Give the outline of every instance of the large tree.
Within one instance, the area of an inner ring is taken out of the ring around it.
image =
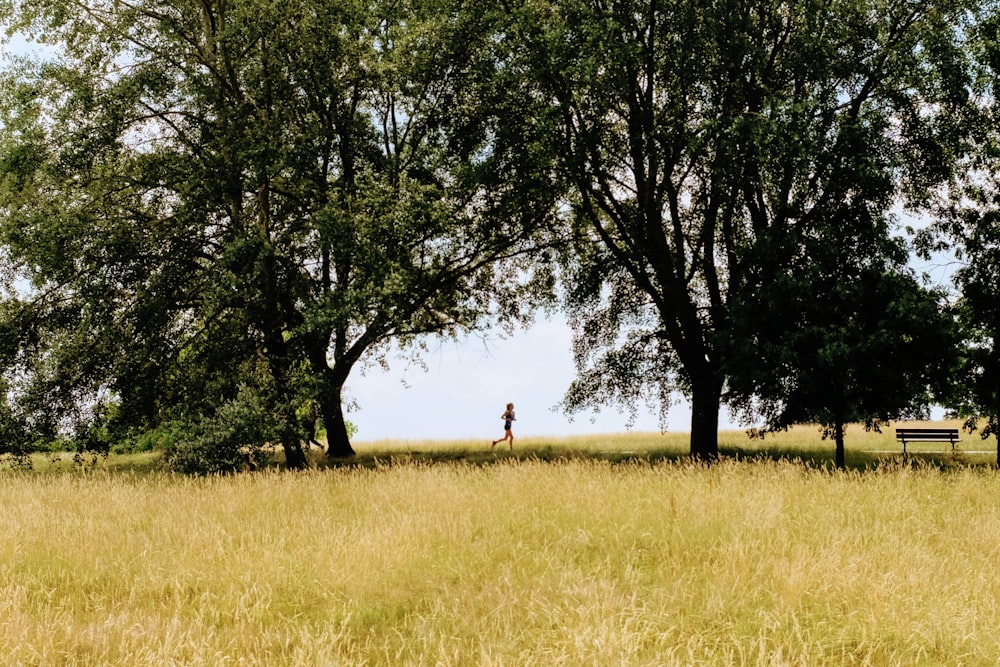
[[[895,252],[879,252],[880,242],[864,233],[844,234],[846,223],[837,235],[798,240],[801,261],[764,281],[753,294],[740,303],[735,320],[746,326],[740,358],[744,366],[731,372],[730,405],[744,408],[748,422],[764,421],[759,433],[803,423],[819,423],[835,444],[835,464],[845,467],[845,425],[860,422],[875,430],[891,419],[925,418],[930,404],[947,400],[949,382],[958,367],[959,339],[952,314],[943,306],[944,294],[923,287],[907,266],[908,254],[899,242]]]
[[[288,0],[9,1],[0,5],[4,22],[53,44],[59,57],[40,63],[20,61],[3,76],[0,215],[6,262],[33,285],[16,300],[20,344],[7,357],[23,393],[44,411],[63,413],[108,401],[120,404],[119,418],[151,424],[173,417],[206,417],[250,392],[269,414],[290,466],[304,465],[298,413],[304,401],[315,401],[326,427],[330,455],[351,455],[343,410],[343,388],[353,368],[395,344],[522,316],[549,284],[545,267],[527,261],[554,234],[547,153],[532,121],[533,98],[506,66],[494,29],[501,14],[488,3]]]
[[[959,344],[955,323],[944,293],[924,287],[910,264],[910,249],[902,237],[894,235],[890,208],[897,191],[889,144],[862,124],[841,130],[845,154],[854,156],[829,167],[828,186],[845,193],[811,214],[809,224],[776,229],[770,239],[763,233],[756,242],[757,260],[750,262],[746,292],[730,307],[733,337],[737,346],[730,358],[728,402],[749,423],[764,423],[760,433],[798,423],[819,423],[834,441],[836,466],[845,466],[844,425],[857,421],[876,429],[889,419],[925,417],[931,402],[945,400],[949,382],[956,368]]]
[[[978,430],[984,439],[994,435],[997,441],[996,465],[1000,468],[1000,350],[997,345],[1000,335],[1000,225],[1000,199],[995,192],[988,197],[991,201],[985,210],[967,211],[962,216],[964,223],[953,222],[950,226],[955,233],[962,229],[961,254],[966,262],[956,274],[955,280],[960,292],[957,309],[966,344],[959,373],[957,373],[950,404],[956,414],[965,419],[968,430]]]
[[[952,263],[951,275],[956,291],[956,313],[965,342],[959,370],[956,374],[949,403],[955,414],[965,419],[969,430],[978,430],[984,439],[994,435],[997,439],[997,466],[1000,467],[1000,305],[1000,122],[1000,105],[997,98],[1000,80],[1000,13],[994,3],[984,3],[969,34],[969,51],[974,84],[973,92],[978,103],[966,119],[974,147],[963,164],[962,177],[953,189],[935,224],[923,230],[920,237],[922,253],[926,259]]]
[[[581,375],[565,398],[570,410],[616,398],[630,401],[647,393],[655,402],[679,390],[692,401],[691,454],[708,460],[717,456],[719,410],[732,372],[740,367],[733,308],[755,290],[755,261],[794,261],[794,257],[768,256],[763,246],[788,232],[807,237],[831,217],[831,209],[884,207],[912,194],[911,205],[949,174],[951,134],[941,131],[953,105],[965,98],[958,46],[965,18],[961,1],[855,0],[712,0],[528,0],[508,5],[521,19],[519,37],[527,42],[523,66],[545,90],[559,121],[558,140],[564,175],[573,187],[579,244],[568,299],[577,329],[576,352]],[[867,177],[889,185],[890,191],[871,204],[857,185]]]

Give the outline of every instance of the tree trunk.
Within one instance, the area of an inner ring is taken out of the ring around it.
[[[307,344],[307,352],[313,377],[320,382],[321,390],[316,398],[323,425],[326,431],[327,445],[327,456],[335,458],[350,458],[356,453],[351,446],[343,410],[343,388],[352,365],[340,355],[340,360],[336,362],[334,367],[330,366],[327,357],[327,350],[331,331],[314,331]]]
[[[307,460],[297,430],[286,426],[283,430],[281,439],[286,461],[286,465],[288,469],[303,470],[307,467]]]
[[[342,395],[343,384],[334,386],[327,386],[320,400],[320,405],[328,442],[327,457],[346,458],[354,456],[355,452],[351,446],[343,412]]]
[[[693,459],[708,462],[717,460],[719,455],[718,444],[718,433],[721,390],[717,382],[712,381],[692,382],[692,406],[690,448],[690,454]]]
[[[292,399],[293,394],[289,381],[288,359],[286,346],[280,333],[265,337],[268,363],[275,386],[272,408],[280,424],[280,439],[285,456],[286,466],[290,469],[306,469],[307,462],[301,439]]]
[[[844,423],[838,419],[834,425],[835,453],[835,464],[838,469],[844,469],[846,465],[845,457],[844,432]]]
[[[996,390],[992,397],[994,405],[993,411],[993,416],[989,418],[989,425],[992,429],[995,438],[997,442],[997,450],[996,465],[999,470],[1000,468],[1000,403],[997,402],[997,398],[1000,397],[1000,390]]]

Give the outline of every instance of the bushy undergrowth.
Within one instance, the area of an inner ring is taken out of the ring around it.
[[[271,456],[268,445],[277,441],[278,428],[275,419],[253,392],[246,391],[239,394],[237,398],[222,405],[212,416],[193,419],[178,419],[165,426],[158,435],[158,444],[164,447],[167,463],[172,469],[184,473],[210,474],[234,472],[248,466],[254,468],[263,466]]]

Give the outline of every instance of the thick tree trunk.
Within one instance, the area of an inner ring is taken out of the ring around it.
[[[343,409],[343,388],[349,374],[350,364],[343,360],[333,367],[329,365],[327,357],[328,342],[331,334],[327,331],[314,335],[308,346],[308,355],[313,377],[319,380],[322,389],[317,399],[321,418],[326,431],[327,445],[327,456],[335,458],[348,458],[355,455],[348,434]]]
[[[327,435],[328,447],[326,456],[336,458],[346,458],[354,456],[355,452],[351,446],[343,411],[342,396],[343,385],[332,387],[328,386],[320,401],[322,416]]]
[[[845,454],[845,438],[844,434],[845,430],[843,421],[838,419],[834,425],[835,455],[835,464],[838,469],[844,469],[846,465]]]
[[[721,389],[716,382],[710,381],[692,383],[692,406],[690,448],[690,454],[693,459],[708,462],[717,460],[719,455],[718,444],[718,433]]]

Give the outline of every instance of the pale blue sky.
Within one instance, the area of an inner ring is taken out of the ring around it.
[[[388,372],[376,367],[353,373],[348,382],[348,394],[358,402],[358,409],[348,413],[348,419],[358,426],[357,441],[388,439],[497,439],[503,435],[501,416],[507,402],[514,402],[517,419],[514,430],[515,436],[563,435],[623,432],[629,417],[612,407],[603,407],[600,414],[580,413],[571,420],[555,408],[575,375],[571,352],[571,330],[563,318],[556,317],[538,321],[533,327],[504,340],[492,338],[486,343],[478,338],[435,344],[424,358],[426,370],[397,361]],[[668,428],[672,431],[688,431],[690,415],[686,402],[673,407]],[[658,431],[657,416],[641,407],[633,431]],[[723,409],[722,428],[731,427]]]

